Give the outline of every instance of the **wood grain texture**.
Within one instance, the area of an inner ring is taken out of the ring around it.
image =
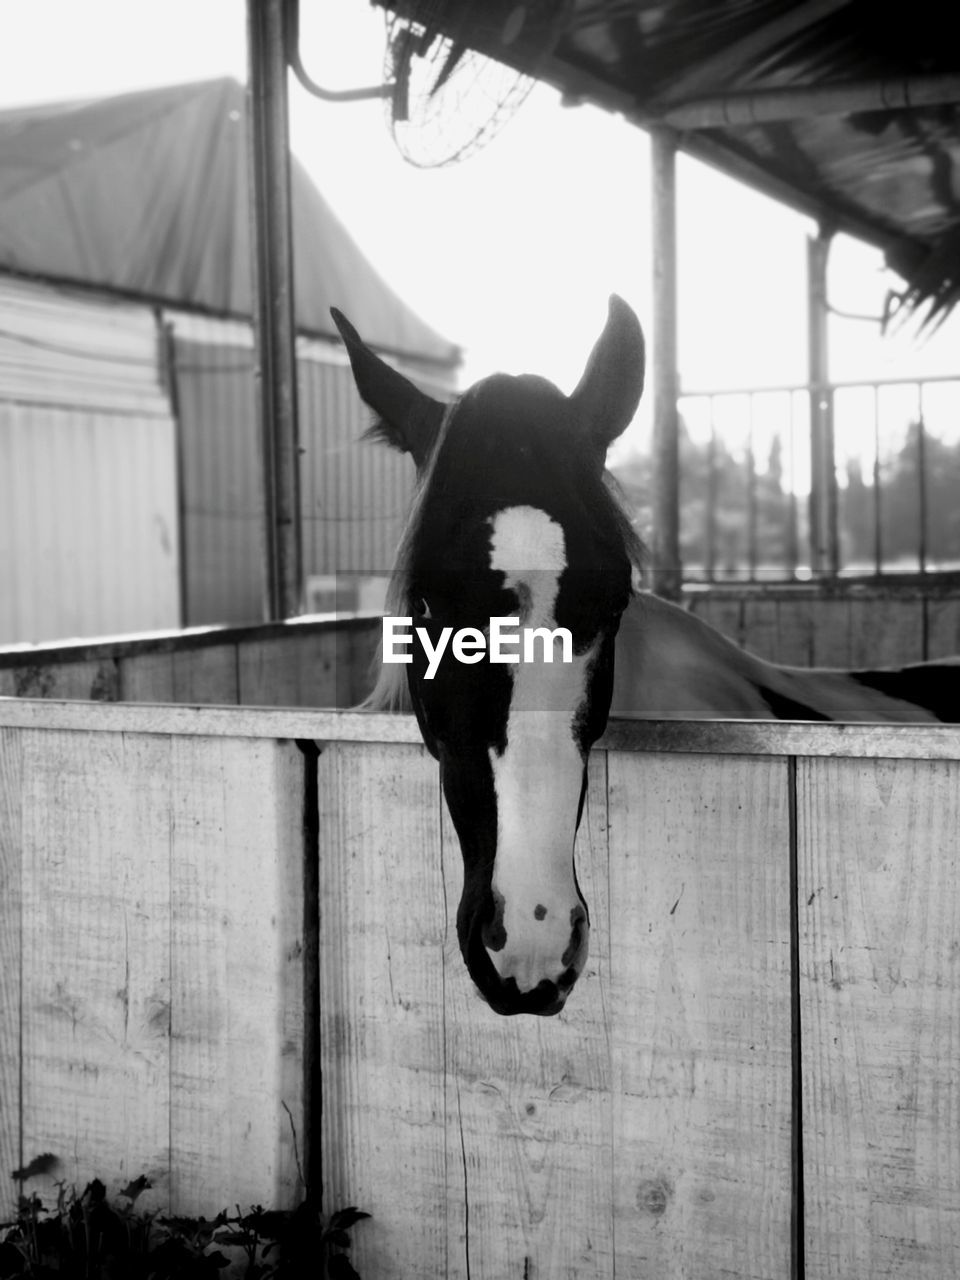
[[[960,765],[956,762],[809,760],[798,762],[798,791],[805,1171],[807,1211],[806,1255],[808,1280],[935,1279],[956,1275],[960,1266],[960,873],[957,866],[960,825]]]
[[[26,665],[19,665],[9,668],[5,682],[12,696],[29,698],[76,699],[109,702],[119,701],[121,695],[117,662],[109,658],[78,661],[63,661],[50,666],[40,661]]]
[[[460,1280],[497,1280],[505,1276],[547,1280],[613,1276],[613,1148],[609,1042],[607,1029],[609,913],[607,880],[605,756],[599,752],[591,763],[587,800],[577,844],[578,879],[591,912],[591,949],[586,968],[563,1013],[555,1018],[499,1017],[480,999],[462,962],[452,927],[462,882],[461,855],[453,827],[445,813],[443,833],[450,935],[445,950],[446,1135],[450,1204],[447,1274]]]
[[[925,656],[930,660],[960,655],[960,600],[947,598],[931,598],[925,601],[927,628],[927,652]]]
[[[323,1205],[327,1213],[354,1203],[374,1216],[356,1229],[353,1256],[358,1272],[385,1280],[447,1274],[447,1160],[444,1133],[444,942],[447,932],[440,844],[440,800],[437,765],[422,746],[344,745],[325,747],[318,760],[320,888],[320,949]]]
[[[607,1030],[613,1048],[615,1249],[618,1274],[689,1280],[707,1276],[787,1277],[790,1263],[791,1113],[788,778],[786,761],[609,754],[611,948]]]
[[[851,603],[848,599],[814,599],[809,602],[811,624],[812,646],[812,666],[846,668],[853,665],[851,654],[851,625],[850,621]]]
[[[180,1212],[209,1215],[231,1203],[293,1207],[298,1184],[286,1103],[298,1125],[302,1108],[300,1032],[292,1028],[292,1012],[300,1001],[302,810],[303,759],[292,742],[201,739],[173,740],[170,781],[170,1101],[171,1195]]]
[[[850,636],[850,662],[853,667],[880,667],[920,661],[923,656],[924,632],[923,603],[922,599],[864,599],[851,601],[849,612]]]
[[[777,603],[778,627],[778,662],[787,665],[809,667],[815,665],[813,623],[809,601],[805,600],[789,600],[779,599]]]
[[[21,972],[22,930],[21,926],[23,738],[17,730],[0,729],[0,1222],[10,1221],[16,1210],[18,1187],[8,1175],[23,1164],[20,1137]]]
[[[248,644],[238,650],[239,702],[244,705],[323,707],[336,705],[337,697],[338,633],[332,631],[327,633],[293,633],[288,637],[271,640],[262,645]]]
[[[53,1195],[55,1177],[81,1187],[95,1175],[114,1190],[143,1173],[154,1184],[141,1203],[206,1216],[237,1203],[284,1207],[296,1203],[298,1183],[289,1114],[302,1126],[302,757],[291,742],[7,729],[4,760],[13,734],[22,751],[22,1135],[4,1105],[1,1141],[21,1147],[25,1162],[50,1151],[60,1161],[52,1176],[28,1183],[28,1190]],[[4,981],[0,1027],[17,1009]],[[4,795],[4,832],[17,819]]]
[[[155,1186],[147,1201],[165,1202],[169,1168],[169,825],[164,814],[170,742],[161,738],[130,738],[117,734],[30,733],[24,735],[23,808],[23,923],[22,1144],[26,1162],[48,1151],[59,1158],[56,1176],[81,1188],[96,1175],[113,1189],[144,1173]],[[43,1179],[29,1189],[52,1194],[52,1179]]]
[[[231,644],[205,646],[186,651],[173,650],[122,657],[119,661],[122,696],[124,701],[162,702],[225,705],[235,705],[239,699],[237,647]]]
[[[348,711],[230,707],[195,707],[125,703],[103,704],[0,698],[0,727],[218,737],[313,739],[320,742],[390,743],[416,745],[423,741],[413,715],[368,714]],[[960,759],[960,726],[947,725],[804,723],[781,721],[667,721],[611,719],[599,746],[635,753],[677,752],[724,755],[799,755],[937,759]]]
[[[751,653],[768,661],[779,662],[780,646],[778,603],[774,600],[760,598],[744,599],[742,611],[742,645]]]

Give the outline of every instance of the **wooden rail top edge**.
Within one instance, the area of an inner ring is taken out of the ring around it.
[[[421,737],[414,716],[326,709],[180,705],[0,698],[0,728],[10,728],[313,740],[320,742],[421,744]],[[782,721],[612,719],[598,747],[618,751],[712,754],[954,759],[960,760],[960,725],[902,724],[844,724]]]

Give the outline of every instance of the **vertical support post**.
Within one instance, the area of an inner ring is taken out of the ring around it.
[[[925,574],[927,570],[928,516],[928,497],[926,447],[926,433],[923,406],[923,386],[918,382],[917,387],[917,470],[918,492],[918,569],[921,574]]]
[[[679,543],[679,478],[677,332],[676,136],[671,130],[658,128],[651,131],[654,362],[653,367],[653,431],[652,556],[654,567],[654,591],[667,598],[679,598],[682,582]]]
[[[250,203],[252,232],[252,285],[255,346],[255,388],[263,459],[264,505],[265,615],[267,621],[279,621],[302,612],[302,534],[300,514],[299,446],[288,121],[287,72],[284,33],[285,0],[247,0],[249,77],[248,92],[248,139]]]
[[[810,526],[811,566],[815,574],[837,576],[839,572],[838,499],[836,482],[832,390],[829,384],[827,279],[830,235],[822,232],[816,237],[808,239],[808,379],[810,391],[811,459]]]

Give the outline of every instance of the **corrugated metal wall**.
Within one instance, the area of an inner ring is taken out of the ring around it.
[[[252,337],[249,325],[177,314],[172,317],[174,373],[182,455],[181,466],[185,625],[254,623],[263,620],[262,549],[263,496],[254,394]]]
[[[149,309],[86,298],[43,286],[0,279],[0,643],[46,640],[175,627],[180,624],[175,428],[168,400],[160,384],[154,319]]]
[[[304,448],[301,467],[305,573],[320,575],[389,573],[413,489],[414,469],[409,459],[379,444],[362,438],[373,416],[359,400],[348,363],[333,360],[333,353],[319,351],[316,343],[301,346],[299,362],[301,431]]]
[[[254,402],[252,337],[247,325],[172,313],[173,350],[183,457],[184,545],[187,623],[254,623],[262,618],[262,520],[261,459]],[[345,354],[328,344],[301,338],[298,343],[304,567],[305,577],[389,573],[413,487],[414,473],[410,459],[361,438],[372,417],[358,397]],[[449,399],[451,388],[407,368],[408,374],[433,395]]]
[[[262,620],[262,492],[250,325],[169,312],[170,341],[162,341],[156,316],[147,308],[93,300],[45,286],[0,280],[0,643],[62,639],[191,625],[256,623]],[[299,340],[305,576],[388,573],[414,485],[410,460],[361,438],[371,419],[356,392],[344,352],[325,343]],[[446,399],[451,390],[408,371],[427,390]]]

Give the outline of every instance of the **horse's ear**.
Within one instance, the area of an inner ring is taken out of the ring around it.
[[[644,383],[645,357],[643,333],[638,319],[629,305],[616,295],[611,295],[605,327],[590,356],[584,374],[570,398],[604,457],[608,447],[630,423],[638,407]]]
[[[445,406],[422,392],[411,382],[375,354],[362,340],[353,325],[335,308],[331,308],[331,314],[347,349],[355,381],[361,398],[377,414],[378,420],[371,432],[395,448],[411,454],[418,470],[422,468],[432,449],[445,412]]]

